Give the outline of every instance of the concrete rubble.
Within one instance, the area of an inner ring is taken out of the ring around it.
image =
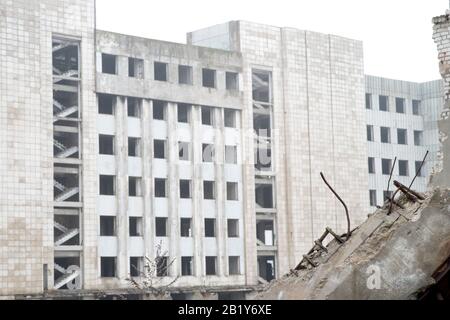
[[[294,271],[280,280],[270,284],[261,292],[254,297],[258,299],[300,300],[305,299],[331,300],[352,299],[417,299],[429,287],[436,283],[431,275],[450,258],[450,189],[437,188],[426,194],[425,200],[413,204],[403,195],[398,202],[406,209],[398,208],[388,216],[389,203],[369,217],[367,221],[354,230],[349,240],[342,244],[335,239],[328,244],[326,250],[318,250],[311,261],[318,266],[314,268],[310,263],[305,269]]]

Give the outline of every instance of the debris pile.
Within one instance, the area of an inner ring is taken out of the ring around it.
[[[363,299],[419,299],[440,280],[432,277],[444,266],[449,266],[450,250],[450,189],[435,189],[425,194],[414,192],[395,182],[402,194],[396,201],[399,205],[391,209],[391,201],[387,200],[384,206],[369,217],[367,221],[353,231],[347,241],[327,231],[297,268],[283,278],[268,285],[263,291],[256,294],[255,299]],[[325,246],[321,243],[330,233],[334,238]],[[439,292],[441,297],[450,299],[449,292]],[[439,273],[441,279],[448,273],[447,269]]]

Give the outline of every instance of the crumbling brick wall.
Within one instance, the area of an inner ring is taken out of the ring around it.
[[[449,179],[446,175],[446,173],[450,172],[450,162],[448,157],[444,158],[444,154],[449,154],[450,150],[450,141],[448,140],[450,120],[450,38],[450,10],[444,15],[433,18],[434,29],[433,27],[433,39],[437,45],[439,64],[439,69],[444,82],[444,94],[445,104],[442,113],[441,120],[439,121],[440,139],[442,146],[439,156],[441,172],[433,177],[431,181],[432,185],[437,186],[447,185]]]

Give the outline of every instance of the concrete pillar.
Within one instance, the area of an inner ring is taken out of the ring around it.
[[[128,62],[128,57],[122,56],[118,56],[117,59],[117,73],[119,76],[128,77],[129,72],[128,67],[129,67]]]
[[[204,218],[202,209],[203,195],[203,188],[202,165],[203,161],[202,154],[203,150],[201,140],[202,142],[201,117],[201,107],[195,106],[192,111],[192,135],[193,165],[193,177],[192,181],[193,187],[193,221],[194,253],[193,257],[194,265],[193,275],[200,278],[203,274],[202,265],[203,267],[204,253],[203,248],[204,230],[203,226],[204,222]]]
[[[217,251],[218,275],[222,277],[228,273],[228,268],[226,246],[227,236],[226,232],[227,224],[225,216],[225,208],[227,189],[226,191],[225,170],[225,151],[224,132],[223,113],[223,109],[219,108],[214,108],[215,132],[215,139],[214,143],[215,147],[215,164],[216,186],[218,191],[216,194],[216,222],[217,232],[216,236],[217,244]]]
[[[127,99],[123,97],[118,97],[115,110],[116,112],[116,162],[117,166],[116,181],[117,220],[117,234],[118,242],[117,265],[117,275],[120,280],[128,278],[128,246],[129,230],[128,211],[128,138],[128,130]]]
[[[152,171],[153,161],[153,139],[152,135],[153,109],[153,101],[144,99],[142,103],[142,144],[141,142],[142,150],[142,156],[143,172],[142,176],[143,190],[143,197],[144,213],[143,217],[144,249],[144,256],[152,259],[154,254],[155,247],[154,228],[154,215],[152,205],[154,182]]]
[[[178,206],[179,198],[179,175],[178,171],[179,155],[177,125],[178,121],[177,114],[177,104],[168,102],[167,109],[168,143],[167,143],[169,168],[168,168],[169,214],[169,240],[170,256],[169,260],[176,259],[178,263],[179,251],[179,240],[180,242],[179,223]],[[177,263],[174,263],[169,270],[171,276],[177,276]]]

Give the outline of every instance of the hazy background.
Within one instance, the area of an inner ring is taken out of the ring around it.
[[[175,42],[186,43],[185,36],[187,32],[232,20],[246,20],[283,27],[288,27],[334,34],[364,41],[366,74],[419,82],[438,79],[437,51],[432,40],[432,17],[444,14],[450,3],[446,0],[272,0],[97,0],[97,25],[98,29]]]

